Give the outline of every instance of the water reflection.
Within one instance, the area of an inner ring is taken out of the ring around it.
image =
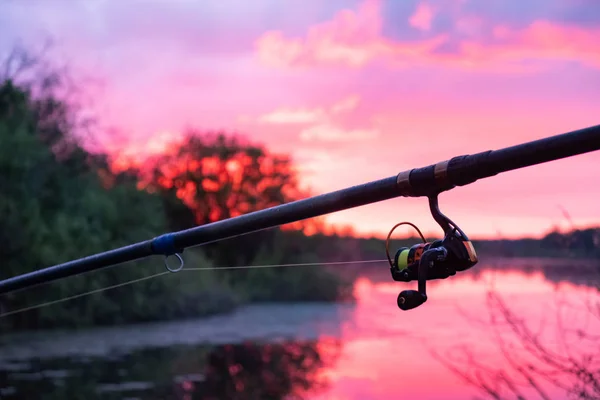
[[[578,285],[595,287],[600,280],[600,259],[571,259],[559,258],[555,259],[547,258],[518,258],[486,257],[485,261],[470,270],[462,272],[459,278],[469,277],[477,281],[488,276],[493,272],[504,273],[517,273],[526,277],[534,277],[541,273],[547,281],[557,284],[566,283]],[[357,278],[367,275],[372,281],[381,282],[389,282],[390,278],[389,271],[379,266],[366,265],[347,269]],[[431,284],[439,283],[435,281]]]
[[[591,361],[597,376],[600,351],[598,339],[594,345],[580,340],[579,345],[573,344],[575,338],[564,333],[565,328],[573,332],[584,331],[597,338],[600,334],[600,319],[589,313],[587,305],[599,305],[600,297],[590,281],[585,287],[563,281],[560,285],[547,280],[542,271],[528,273],[487,269],[476,277],[466,274],[455,279],[432,283],[429,292],[430,296],[427,304],[406,314],[395,309],[395,297],[406,285],[389,282],[375,282],[365,277],[358,279],[354,288],[359,299],[351,324],[346,324],[343,333],[343,349],[341,357],[352,361],[338,364],[331,373],[333,378],[330,391],[321,399],[392,399],[418,397],[424,399],[463,399],[478,395],[482,382],[477,380],[489,369],[515,377],[515,372],[510,363],[516,356],[526,367],[531,360],[523,347],[509,347],[508,353],[515,356],[512,360],[506,358],[490,320],[491,306],[487,301],[489,293],[496,293],[510,309],[515,320],[524,322],[536,335],[540,345],[563,356],[561,338],[565,338],[570,351],[567,355],[581,365]],[[567,399],[569,390],[580,386],[577,375],[562,375],[561,386],[540,382],[547,399]],[[516,377],[515,382],[524,399],[539,398],[534,387],[522,377]],[[459,373],[441,361],[456,361],[456,354],[462,355]],[[484,386],[497,387],[501,382],[498,374],[483,381]],[[477,384],[467,385],[462,374],[466,368]],[[505,341],[518,342],[518,337],[512,337],[503,331]],[[542,370],[549,371],[538,360],[535,365]],[[570,308],[565,310],[565,300],[569,300]],[[481,323],[474,323],[474,319],[479,319]]]
[[[230,315],[204,319],[66,333],[8,336],[0,337],[0,399],[110,398],[169,399],[273,399],[295,398],[339,400],[418,398],[423,399],[465,399],[479,394],[480,389],[493,398],[515,386],[523,398],[539,398],[539,391],[528,380],[532,364],[539,372],[536,382],[548,399],[565,399],[568,393],[585,390],[593,398],[598,382],[587,378],[600,370],[600,308],[595,315],[589,311],[600,299],[592,279],[578,279],[586,285],[575,284],[564,278],[566,266],[559,263],[535,264],[529,260],[518,268],[529,265],[528,273],[503,266],[490,267],[442,281],[432,282],[428,289],[430,296],[425,305],[409,312],[401,312],[395,303],[398,292],[412,285],[390,281],[386,270],[379,276],[361,275],[353,285],[357,301],[354,305],[317,304],[255,305]],[[548,270],[561,271],[559,280],[548,279]],[[547,382],[547,376],[555,377],[560,386]]]
[[[207,393],[201,398],[214,399],[281,399],[292,394],[294,398],[303,398],[308,393],[317,393],[326,388],[327,380],[318,373],[324,365],[324,357],[319,351],[316,343],[304,343],[292,342],[284,344],[269,344],[259,346],[255,344],[237,345],[229,345],[213,350],[209,356],[206,372],[206,379],[199,387],[199,393]],[[339,346],[339,341],[334,341],[333,346]]]
[[[307,393],[318,393],[327,387],[327,378],[320,374],[320,369],[333,362],[340,345],[339,340],[322,340],[273,343],[245,343],[233,345],[209,346],[182,346],[171,348],[153,348],[113,357],[73,358],[63,358],[6,365],[0,375],[1,399],[7,399],[110,399],[114,398],[163,399],[264,399],[305,398]]]

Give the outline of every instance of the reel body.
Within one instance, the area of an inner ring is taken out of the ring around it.
[[[391,269],[392,276],[395,281],[409,282],[418,279],[418,270],[423,254],[430,250],[442,248],[446,250],[442,259],[437,260],[429,268],[426,280],[445,279],[456,274],[457,271],[464,271],[470,268],[476,264],[478,260],[474,247],[470,241],[464,241],[455,235],[450,235],[441,240],[417,244],[409,248],[403,247],[396,252]]]
[[[393,261],[389,255],[389,239],[393,230],[389,233],[386,247],[392,278],[396,281],[408,282],[418,280],[418,291],[406,290],[401,292],[398,297],[398,307],[403,310],[407,310],[415,308],[427,301],[426,286],[426,280],[445,279],[454,275],[458,272],[467,270],[477,264],[478,258],[472,243],[460,228],[439,211],[437,196],[429,197],[430,208],[432,215],[444,231],[445,235],[443,239],[430,242],[426,242],[423,236],[416,226],[410,223],[405,223],[397,224],[394,229],[400,225],[409,224],[416,228],[424,242],[416,244],[409,248],[404,246],[396,251]]]

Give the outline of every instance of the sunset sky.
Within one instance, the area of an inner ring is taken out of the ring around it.
[[[123,1],[109,0],[10,0],[0,3],[0,51],[7,51],[17,42],[39,46],[44,38],[53,37],[57,54],[75,70],[103,82],[89,87],[94,94],[96,111],[104,125],[118,129],[119,134],[103,137],[105,144],[137,154],[159,150],[188,127],[241,132],[273,150],[290,153],[302,171],[303,181],[317,194],[384,177],[459,155],[507,146],[600,123],[600,4],[595,0],[447,0],[435,1],[395,0],[380,1],[302,0],[136,0]],[[570,228],[566,211],[577,228],[600,223],[600,153],[589,154],[505,174],[441,195],[441,208],[472,237],[542,235],[554,225]],[[410,220],[430,232],[442,233],[428,213],[426,199],[397,199],[329,215],[330,223],[353,224],[358,232],[380,234],[401,220]]]

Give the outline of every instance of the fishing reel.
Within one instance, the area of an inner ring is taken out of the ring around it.
[[[444,239],[427,242],[418,227],[409,222],[403,222],[394,226],[388,235],[386,242],[386,252],[392,276],[395,281],[409,282],[414,280],[418,280],[418,290],[405,290],[400,293],[397,300],[398,307],[403,310],[409,310],[418,307],[427,300],[426,287],[426,280],[444,279],[455,275],[457,271],[464,271],[474,266],[478,261],[477,255],[471,242],[462,230],[439,210],[437,194],[429,197],[429,205],[431,213],[436,222],[441,226],[444,232]],[[399,248],[392,261],[390,256],[389,245],[390,238],[394,230],[401,225],[409,225],[415,228],[423,241],[409,248],[405,247]]]

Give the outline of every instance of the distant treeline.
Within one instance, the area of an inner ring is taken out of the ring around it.
[[[597,227],[563,233],[559,232],[552,232],[539,239],[494,240],[474,241],[477,246],[479,252],[491,255],[500,255],[506,257],[567,257],[600,258],[600,227]]]
[[[520,239],[473,240],[474,247],[479,255],[486,256],[502,257],[569,258],[577,258],[600,259],[600,227],[563,233],[557,232],[552,232],[539,239],[524,238]],[[333,235],[317,234],[307,237],[295,237],[295,241],[305,243],[306,251],[316,252],[322,261],[385,259],[385,241],[381,238],[362,238]],[[398,247],[409,247],[422,241],[419,237],[395,239],[390,240],[390,251],[393,255]],[[286,232],[287,235],[297,235],[297,233]],[[442,238],[433,238],[427,238],[429,241]]]

